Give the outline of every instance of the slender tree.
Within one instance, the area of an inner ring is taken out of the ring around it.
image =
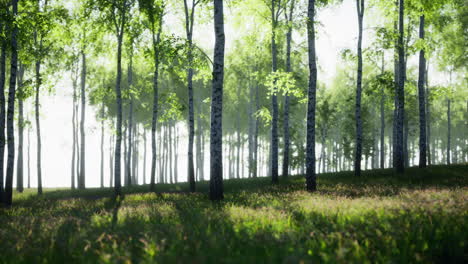
[[[6,79],[6,63],[7,43],[7,39],[3,36],[0,41],[1,50],[0,59],[0,204],[3,200],[4,184],[4,164],[5,142],[5,120],[6,116],[5,107],[6,103],[5,98],[5,91],[4,91]],[[6,34],[6,20],[2,20],[0,23],[0,37],[4,35],[4,31]],[[6,3],[4,7],[6,11]]]
[[[283,125],[284,129],[284,151],[282,173],[283,177],[287,177],[289,172],[290,144],[289,122],[289,118],[290,98],[289,94],[286,94],[284,98],[284,121]],[[295,4],[295,0],[290,0],[289,13],[287,12],[284,13],[288,24],[286,36],[286,72],[291,72],[291,51],[292,33],[293,25],[292,27]]]
[[[383,169],[385,168],[385,98],[386,100],[385,93],[385,88],[382,84],[380,94],[381,92],[380,109],[380,122],[381,120],[380,128],[381,126],[380,133],[380,168]],[[383,51],[382,52],[382,62],[381,71],[382,77],[385,72],[385,55]]]
[[[418,87],[419,111],[419,167],[424,169],[427,165],[427,150],[426,145],[427,141],[426,134],[426,126],[425,91],[425,82],[426,64],[425,51],[422,47],[419,54],[419,64]],[[420,19],[419,38],[424,41],[425,35],[425,16],[421,14]]]
[[[125,185],[128,185],[127,178],[127,169],[128,171],[127,162],[128,152],[127,139],[128,123],[128,119],[124,120],[123,121],[123,134],[122,138],[123,144],[123,164],[124,168],[123,175],[124,178],[123,179]]]
[[[156,163],[157,159],[156,140],[156,136],[158,112],[158,81],[159,75],[160,53],[159,48],[160,44],[163,21],[164,10],[165,6],[163,2],[152,0],[139,0],[140,9],[143,11],[149,23],[149,27],[151,34],[153,57],[153,104],[152,111],[151,134],[151,149],[152,151],[150,179],[150,190],[155,192],[155,185]]]
[[[236,145],[236,178],[239,179],[240,177],[240,156],[241,138],[240,115],[240,111],[237,111],[236,116],[236,131],[237,141],[235,145]],[[241,108],[241,100],[240,95],[241,97],[241,92],[240,85],[237,85],[237,104],[240,110]]]
[[[197,116],[197,120],[196,125],[197,123],[196,140],[196,161],[197,167],[195,171],[196,175],[195,174],[196,181],[204,181],[203,173],[202,160],[203,159],[202,154],[201,143],[203,130],[201,114],[202,113],[201,108],[202,102],[200,93],[198,93],[197,97],[196,95],[197,100],[196,105],[198,114]]]
[[[451,163],[451,102],[451,96],[452,86],[451,88],[452,82],[452,70],[450,70],[450,83],[449,92],[446,100],[447,102],[447,136],[446,155],[446,161],[447,165],[450,165]]]
[[[273,93],[271,97],[272,101],[272,115],[271,126],[272,124],[271,133],[271,171],[272,183],[278,183],[278,140],[278,103],[276,81],[276,77],[273,83]],[[271,43],[272,65],[272,72],[276,74],[278,66],[277,60],[278,60],[277,56],[276,33],[280,15],[282,11],[281,4],[281,0],[271,0],[271,4],[270,8],[271,14]]]
[[[317,76],[315,41],[315,0],[308,0],[308,12],[307,29],[308,51],[308,65],[309,71],[308,94],[307,119],[306,158],[306,189],[309,191],[316,191],[315,154],[315,126],[316,98]]]
[[[80,161],[80,157],[79,134],[79,118],[78,120],[79,112],[78,93],[75,93],[75,99],[74,103],[75,103],[74,107],[75,117],[74,121],[75,125],[75,133],[74,135],[76,159],[75,164],[76,172],[75,170],[76,180],[76,185],[78,185],[79,178],[80,174],[80,165],[79,167]],[[77,82],[77,78],[79,77],[76,77],[75,82],[75,91],[79,90],[78,89]],[[79,74],[75,75],[78,76],[78,75]]]
[[[38,190],[38,194],[42,194],[42,164],[41,157],[42,151],[41,130],[39,113],[40,107],[39,98],[39,94],[41,83],[41,75],[40,71],[41,67],[41,63],[40,59],[37,59],[35,65],[35,75],[36,80],[35,99],[35,104],[34,102],[35,110],[36,131],[37,149],[36,157],[37,159],[37,168]],[[42,37],[39,41],[39,46],[42,50]],[[37,31],[35,35],[35,39],[36,45],[38,41],[37,36]]]
[[[254,108],[254,91],[252,82],[252,78],[250,75],[248,79],[249,95],[248,116],[248,176],[249,178],[253,176],[253,169],[254,161],[253,159],[254,155],[253,150],[254,136],[254,128],[255,122],[253,110]]]
[[[392,138],[391,136],[392,148],[391,163],[394,169],[396,167],[397,143],[397,133],[398,117],[399,111],[398,113],[399,87],[399,79],[398,75],[399,75],[398,52],[398,42],[395,38],[394,43],[394,55],[393,53],[394,61],[394,91],[395,89],[394,97],[394,105],[392,125]],[[396,37],[398,34],[398,17],[393,22],[393,32]],[[395,8],[396,8],[395,12],[398,13],[398,8],[399,0],[395,0]]]
[[[11,43],[10,50],[11,48],[10,69],[10,77],[8,97],[7,116],[7,144],[8,148],[7,165],[5,185],[5,203],[8,207],[12,204],[13,184],[14,165],[15,155],[15,148],[14,125],[14,117],[15,103],[17,70],[18,56],[18,47],[17,40],[18,30],[18,26],[16,23],[16,19],[18,12],[18,0],[12,0],[11,3],[12,7],[12,11],[13,21],[11,35]]]
[[[173,134],[175,135],[174,144],[175,153],[174,162],[174,175],[175,183],[178,183],[178,150],[177,152],[179,145],[179,136],[178,131],[176,128],[176,122],[174,122],[173,125]]]
[[[122,67],[122,48],[125,25],[127,17],[127,0],[120,1],[113,1],[121,5],[114,5],[111,14],[115,27],[115,31],[118,45],[117,52],[117,75],[116,82],[117,116],[116,139],[114,171],[115,175],[114,180],[115,195],[121,195],[121,153],[122,131],[122,96],[121,89]]]
[[[359,33],[358,37],[357,54],[358,58],[357,77],[356,102],[355,114],[356,124],[356,144],[354,166],[354,171],[356,176],[361,176],[362,145],[362,131],[361,108],[362,80],[362,43],[363,28],[364,6],[365,8],[364,0],[356,0],[358,20]]]
[[[35,29],[34,34],[34,46],[37,51],[35,62],[35,99],[34,104],[35,110],[36,132],[36,143],[37,147],[36,151],[37,167],[38,195],[42,194],[42,143],[41,136],[40,113],[40,90],[42,83],[41,67],[43,62],[43,56],[44,48],[43,43],[45,35],[48,33],[48,29],[41,27],[44,25],[38,24]],[[39,0],[36,7],[38,12],[44,12],[46,9],[49,1],[45,0],[42,6]]]
[[[113,133],[111,137],[110,136],[109,149],[109,172],[110,172],[109,176],[110,181],[109,182],[109,187],[111,187],[113,186],[114,178],[114,151],[113,147],[115,144],[114,137]]]
[[[258,118],[255,118],[254,136],[253,143],[254,154],[253,157],[254,160],[253,165],[253,173],[252,177],[255,178],[257,177],[258,169],[258,159],[259,131],[259,127],[260,123]],[[255,89],[255,108],[257,112],[260,108],[259,86],[258,82],[257,81]]]
[[[133,97],[131,89],[132,89],[133,77],[133,36],[129,37],[132,39],[129,44],[130,44],[129,51],[129,63],[127,71],[127,78],[129,93],[129,108],[127,124],[127,133],[128,131],[127,138],[128,142],[127,144],[128,148],[126,157],[126,161],[125,167],[126,165],[125,185],[128,186],[132,185],[132,171],[131,167],[132,163],[132,157],[133,123]]]
[[[81,81],[80,85],[81,91],[80,90],[81,100],[81,108],[80,131],[80,172],[78,184],[79,189],[85,189],[85,175],[86,177],[85,163],[86,159],[85,158],[86,153],[85,148],[86,147],[85,142],[85,116],[86,98],[85,94],[86,90],[86,76],[87,72],[86,61],[85,47],[84,46],[80,53],[81,59]],[[83,31],[83,39],[85,39],[85,31]]]
[[[193,56],[192,52],[193,46],[193,34],[194,18],[195,10],[196,6],[200,3],[200,0],[192,0],[191,8],[188,7],[187,0],[184,0],[185,26],[186,33],[188,45],[187,50],[188,67],[187,72],[188,99],[189,110],[188,112],[189,130],[188,153],[188,179],[191,193],[195,191],[195,180],[194,167],[193,154],[194,132],[194,115],[193,92]]]
[[[115,145],[114,168],[114,189],[115,195],[121,196],[121,160],[122,128],[122,93],[121,89],[122,71],[122,53],[123,39],[131,8],[134,2],[131,0],[102,0],[94,2],[96,3],[98,8],[106,17],[105,22],[109,22],[113,29],[117,42],[117,62],[115,92],[116,90],[116,140]]]
[[[431,152],[432,149],[431,144],[431,125],[430,127],[431,120],[430,101],[429,99],[430,95],[430,91],[428,81],[428,74],[429,64],[427,60],[426,64],[425,83],[426,95],[425,99],[426,121],[426,129],[427,135],[426,139],[427,155],[427,164],[430,166],[432,164],[432,160],[433,156]]]
[[[77,92],[76,94],[77,86],[77,82],[78,72],[77,61],[74,57],[71,68],[71,75],[73,92],[72,97],[73,97],[72,112],[72,135],[73,139],[72,148],[71,171],[71,188],[75,190],[75,178],[79,176],[76,175],[77,170],[75,168],[75,164],[77,167],[77,162],[76,164],[77,158],[77,126],[76,120],[77,110]]]
[[[131,162],[132,166],[131,165],[132,173],[131,175],[132,179],[131,181],[133,185],[134,184],[138,185],[138,177],[137,173],[138,161],[138,146],[139,142],[138,137],[138,127],[136,122],[133,123],[133,127],[132,146],[132,151],[133,153],[131,157],[132,158]]]
[[[143,184],[146,184],[146,165],[147,147],[146,129],[147,128],[143,127],[143,138],[144,146],[143,144],[144,149],[143,158]]]
[[[104,130],[105,132],[104,125],[104,114],[105,116],[104,100],[101,107],[101,150],[100,148],[101,153],[100,175],[100,185],[102,189],[104,186]]]
[[[25,93],[23,85],[24,73],[25,69],[23,64],[19,63],[17,78],[17,83],[18,87],[17,88],[18,110],[18,146],[17,169],[17,181],[16,188],[18,192],[23,192],[24,188],[24,179],[23,174],[24,168],[23,163],[23,159],[24,125],[25,127],[24,120],[24,103]]]
[[[405,96],[404,91],[406,75],[405,70],[405,59],[404,44],[403,40],[404,36],[404,0],[399,0],[399,26],[398,45],[397,50],[398,48],[398,88],[396,93],[398,100],[397,106],[396,135],[396,146],[395,165],[397,173],[403,173],[405,168],[404,161],[404,142],[403,131],[404,133]]]
[[[223,0],[213,0],[214,4],[214,21],[215,41],[213,65],[212,82],[211,118],[210,139],[210,189],[209,196],[211,200],[220,200],[224,198],[223,191],[223,179],[222,174],[223,170],[222,159],[222,107],[223,91],[224,69],[225,36],[224,29]]]
[[[31,187],[31,176],[30,163],[31,159],[30,157],[31,139],[30,135],[31,133],[31,129],[32,128],[28,127],[28,132],[27,134],[28,138],[27,155],[28,160],[27,161],[27,169],[28,173],[27,188],[30,189]]]

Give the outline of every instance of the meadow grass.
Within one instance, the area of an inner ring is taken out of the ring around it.
[[[468,165],[436,166],[425,169],[409,168],[404,175],[395,175],[392,170],[365,171],[360,178],[349,172],[318,175],[318,192],[310,193],[304,191],[304,178],[299,176],[282,179],[280,184],[272,185],[269,178],[225,180],[225,199],[220,202],[208,201],[206,182],[197,184],[198,193],[187,193],[188,184],[157,185],[158,193],[149,193],[147,185],[123,188],[125,195],[121,198],[113,198],[112,189],[93,189],[81,190],[47,189],[39,198],[32,189],[20,194],[14,193],[14,207],[0,209],[0,263],[378,263],[466,263],[468,259]]]

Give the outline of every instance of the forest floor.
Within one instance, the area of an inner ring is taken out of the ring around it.
[[[35,196],[35,190],[26,190],[23,194],[14,193],[14,207],[0,210],[0,263],[192,263],[416,263],[467,263],[468,256],[468,165],[435,166],[422,170],[415,168],[408,169],[404,175],[394,175],[392,170],[365,171],[361,177],[356,177],[350,172],[322,174],[318,178],[318,191],[312,194],[304,191],[304,177],[293,177],[282,179],[280,185],[272,186],[269,178],[225,180],[225,199],[221,202],[209,202],[207,195],[208,183],[197,183],[198,193],[186,194],[187,184],[167,185],[156,185],[161,194],[149,193],[146,186],[124,188],[125,197],[113,199],[111,189],[90,189],[79,191],[46,189],[42,197]]]

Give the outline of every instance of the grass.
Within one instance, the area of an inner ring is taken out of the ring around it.
[[[187,184],[169,185],[157,185],[160,194],[147,193],[148,186],[124,188],[125,197],[114,199],[110,189],[90,189],[82,191],[48,190],[38,198],[31,189],[22,194],[14,194],[14,207],[0,210],[0,263],[212,263],[466,263],[468,259],[468,165],[436,166],[424,170],[408,169],[405,175],[396,176],[391,170],[377,170],[365,172],[358,179],[349,172],[319,175],[317,193],[304,192],[304,180],[301,176],[282,179],[280,185],[272,186],[267,178],[232,180],[225,181],[225,201],[213,203],[207,199],[207,183],[198,183],[199,193],[189,194],[181,191],[188,189]]]

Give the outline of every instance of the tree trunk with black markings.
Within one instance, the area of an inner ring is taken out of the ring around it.
[[[224,69],[225,38],[224,29],[223,0],[214,0],[214,18],[215,40],[214,57],[213,61],[211,114],[210,141],[210,189],[209,196],[211,200],[221,200],[224,198],[223,191],[223,183],[222,146],[222,107],[223,91]]]
[[[307,191],[316,191],[315,155],[315,123],[316,101],[317,73],[315,41],[315,0],[309,0],[308,3],[307,40],[308,38],[308,57],[309,61],[308,65],[309,71],[308,94],[307,118],[306,157],[306,187]]]

